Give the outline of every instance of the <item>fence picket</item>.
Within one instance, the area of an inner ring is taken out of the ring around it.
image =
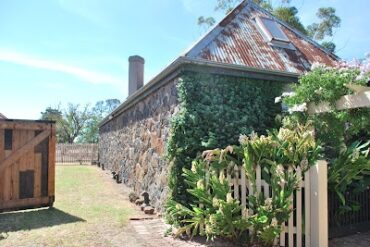
[[[241,172],[240,170],[241,176],[241,204],[243,207],[244,210],[246,206],[246,198],[247,194],[246,187],[247,187],[246,180],[246,176],[244,167],[243,166],[240,168]]]
[[[262,183],[264,191],[264,197],[266,198],[270,198],[270,194],[269,191],[270,191],[269,187],[270,187],[268,183],[267,183],[263,180],[262,179]]]
[[[280,246],[285,246],[285,241],[286,231],[285,222],[282,227],[282,230],[280,234]]]
[[[240,200],[239,199],[239,167],[236,165],[235,164],[234,171],[234,199]]]
[[[294,219],[293,217],[294,213],[291,213],[289,218],[288,225],[288,243],[289,245],[287,246],[294,246]],[[291,203],[291,207],[293,207],[293,194],[290,198]],[[289,173],[291,173],[293,168],[289,167],[288,170]]]
[[[262,167],[258,166],[256,168],[256,188],[258,193],[261,193],[262,186],[260,185],[262,185],[261,176],[261,168]]]
[[[311,246],[311,241],[310,243],[311,236],[311,232],[310,231],[311,227],[310,218],[311,220],[310,209],[311,204],[310,197],[310,193],[311,195],[310,189],[311,185],[310,184],[310,171],[307,171],[304,176],[304,185],[305,209],[305,246]]]
[[[296,235],[297,243],[297,247],[302,247],[302,188],[303,184],[301,180],[302,180],[302,172],[300,167],[297,167],[296,173],[299,184],[300,185],[296,192],[296,228],[297,230]]]
[[[90,162],[98,160],[98,153],[97,144],[57,144],[56,151],[56,162],[59,163],[63,163],[84,162]]]
[[[294,193],[290,198],[294,212],[290,215],[289,220],[282,225],[282,231],[279,238],[277,238],[274,242],[282,247],[303,247],[303,239],[305,239],[305,246],[309,247],[311,242],[310,217],[311,206],[310,195],[310,170],[303,174],[301,169],[299,166],[294,170],[291,166],[288,171],[295,173],[299,182],[297,190]],[[247,175],[244,167],[235,165],[232,169],[226,169],[222,171],[226,173],[228,184],[232,190],[232,194],[235,199],[239,200],[242,207],[242,216],[253,215],[253,211],[248,206],[248,195],[253,194],[255,189],[259,193],[263,192],[266,199],[272,197],[270,190],[270,186],[261,176],[262,174],[260,166],[256,166],[255,173],[255,184],[253,184]],[[204,233],[204,225],[200,225],[200,230],[203,235]],[[210,175],[208,171],[206,174],[206,180],[208,181]],[[304,223],[304,235],[303,232],[303,213],[305,218]],[[303,197],[304,195],[304,203],[302,203]],[[254,231],[251,227],[249,231]],[[203,204],[198,206],[203,207]]]
[[[230,188],[232,188],[233,185],[231,175],[226,169],[227,179],[228,183]]]

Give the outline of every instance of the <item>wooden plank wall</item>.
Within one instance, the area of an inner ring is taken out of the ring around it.
[[[54,200],[55,166],[55,128],[53,123],[44,123],[31,121],[13,120],[0,120],[0,211],[42,206],[46,204],[52,204]]]
[[[86,162],[90,162],[97,161],[98,159],[98,144],[57,144],[56,149],[56,162],[59,163],[65,163]]]

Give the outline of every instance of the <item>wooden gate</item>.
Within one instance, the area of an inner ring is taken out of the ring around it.
[[[48,121],[8,120],[0,120],[0,212],[3,211],[52,206],[54,201],[55,179],[55,148],[56,142],[54,122]]]

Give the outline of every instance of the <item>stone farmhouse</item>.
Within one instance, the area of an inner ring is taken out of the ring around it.
[[[288,83],[297,82],[299,76],[310,69],[312,64],[316,62],[328,65],[334,65],[339,58],[327,51],[317,43],[273,16],[267,11],[258,6],[251,1],[246,0],[239,5],[191,48],[179,57],[150,81],[144,85],[144,59],[138,56],[129,57],[129,97],[121,105],[102,121],[100,125],[99,162],[106,168],[119,174],[123,182],[139,193],[144,190],[148,191],[152,199],[152,204],[160,209],[168,193],[168,182],[169,162],[165,157],[167,141],[170,133],[170,120],[180,111],[177,84],[185,72],[197,72],[214,75],[256,79],[263,81],[275,81],[281,83]]]

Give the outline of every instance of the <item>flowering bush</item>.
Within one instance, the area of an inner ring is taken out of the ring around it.
[[[192,236],[199,234],[205,235],[210,239],[217,237],[225,237],[233,240],[242,238],[246,238],[249,243],[255,243],[261,246],[272,246],[275,239],[279,236],[283,222],[287,221],[293,210],[291,197],[299,182],[294,171],[299,166],[304,172],[317,160],[320,148],[316,145],[310,125],[304,125],[291,130],[287,129],[280,129],[280,131],[270,132],[268,136],[259,136],[253,132],[250,136],[241,135],[239,139],[241,145],[235,146],[228,146],[228,148],[205,151],[202,158],[193,161],[191,170],[183,169],[183,174],[185,181],[189,186],[188,192],[194,197],[193,203],[188,207],[171,199],[167,206],[167,219],[173,224],[179,226],[178,234],[186,233]],[[246,176],[252,184],[254,193],[247,195],[248,206],[243,208],[238,200],[232,198],[232,192],[224,171],[231,172],[236,165],[245,167]],[[255,174],[257,165],[261,167],[262,177],[272,188],[272,197],[257,191]]]
[[[359,192],[370,185],[370,164],[365,154],[360,152],[359,150],[368,148],[368,143],[360,145],[370,140],[370,108],[362,108],[346,110],[337,110],[333,107],[330,112],[310,116],[301,112],[297,112],[289,116],[284,119],[284,126],[288,128],[295,126],[296,123],[303,123],[307,121],[312,121],[315,127],[317,140],[323,147],[325,157],[329,162],[328,178],[329,186],[329,190],[336,193],[342,205],[341,209],[343,212],[357,208],[355,204],[351,205],[344,198],[345,193]],[[283,99],[285,103],[291,106],[299,104],[313,102],[318,103],[324,101],[328,102],[333,106],[338,99],[344,95],[353,93],[351,89],[347,88],[345,84],[355,84],[365,86],[369,86],[370,68],[370,54],[363,60],[354,60],[350,62],[340,62],[336,67],[332,68],[317,64],[313,64],[312,71],[307,73],[300,78],[299,83],[295,88],[295,94]]]
[[[365,86],[369,85],[370,73],[370,55],[368,55],[362,61],[358,60],[354,60],[350,62],[339,62],[336,67],[328,67],[318,64],[312,65],[312,71],[307,73],[300,78],[299,83],[295,87],[295,94],[283,99],[283,102],[292,107],[296,105],[313,102],[318,103],[324,101],[328,102],[333,106],[337,100],[344,95],[351,94],[354,92],[345,85],[349,84],[353,84]],[[298,113],[285,119],[285,123],[290,124],[295,121],[304,122],[309,120],[314,122],[318,139],[326,149],[326,154],[331,158],[337,156],[342,148],[359,139],[366,141],[363,137],[370,136],[370,108],[361,108],[342,111],[338,110],[333,107],[331,111],[326,113],[309,116],[303,113]]]
[[[366,86],[370,76],[370,56],[362,62],[355,60],[352,62],[339,62],[336,67],[328,67],[324,65],[316,63],[312,64],[312,70],[300,77],[299,84],[294,87],[295,94],[290,97],[285,97],[284,102],[290,106],[299,105],[305,103],[313,102],[318,103],[324,101],[331,103],[333,105],[338,99],[344,95],[354,93],[344,85],[349,84],[356,84]]]

